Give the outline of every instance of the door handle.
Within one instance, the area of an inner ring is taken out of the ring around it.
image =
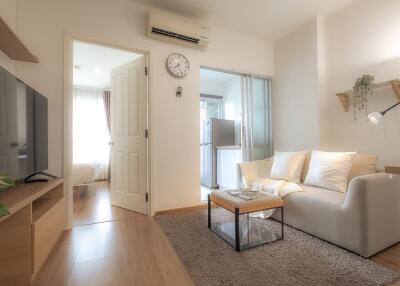
[[[17,147],[20,145],[16,142],[13,142],[9,145],[12,147]]]
[[[114,144],[115,143],[111,141],[109,142],[108,143],[109,146],[113,146]]]

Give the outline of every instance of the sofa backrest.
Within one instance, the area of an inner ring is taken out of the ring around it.
[[[376,155],[357,153],[358,154],[354,157],[352,167],[349,175],[348,182],[349,182],[355,177],[363,175],[372,174],[376,173],[377,163],[377,157]],[[311,151],[307,152],[305,161],[302,172],[301,181],[303,183],[307,175],[311,158]]]

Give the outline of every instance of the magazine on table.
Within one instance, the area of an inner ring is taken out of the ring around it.
[[[263,197],[269,194],[259,191],[255,191],[243,189],[241,190],[226,190],[230,195],[234,196],[239,197],[245,200],[251,200]]]

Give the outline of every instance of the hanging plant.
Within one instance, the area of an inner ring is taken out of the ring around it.
[[[363,112],[365,114],[369,113],[368,112],[368,95],[372,95],[373,83],[375,77],[371,75],[363,75],[363,76],[357,79],[353,87],[353,94],[354,92],[353,101],[353,108],[354,120],[357,120],[357,115],[359,112]]]

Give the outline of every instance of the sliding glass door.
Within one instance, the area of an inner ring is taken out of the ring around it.
[[[223,189],[236,188],[239,180],[237,170],[238,163],[245,161],[264,159],[272,155],[271,120],[271,80],[260,76],[201,68],[200,73],[200,143],[202,199],[206,199],[210,189],[218,188]]]

